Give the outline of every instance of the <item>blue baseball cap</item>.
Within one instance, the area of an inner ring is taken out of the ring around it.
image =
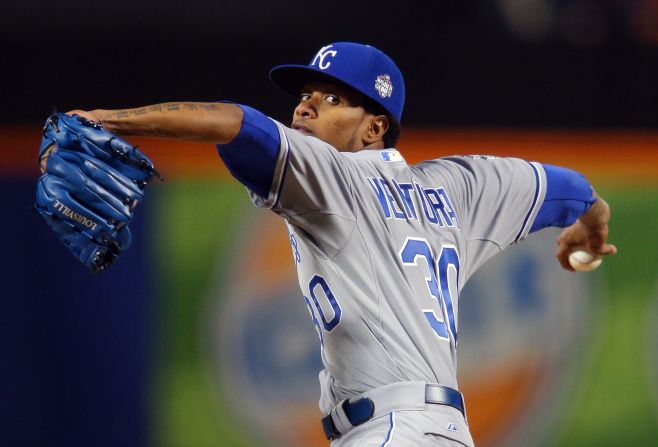
[[[269,73],[270,78],[278,87],[295,96],[299,95],[304,84],[319,80],[337,81],[344,84],[371,99],[384,108],[388,114],[400,122],[405,100],[405,89],[403,77],[399,69],[391,58],[377,48],[367,45],[350,42],[337,42],[322,47],[312,59],[308,65],[297,65],[291,64],[274,66]]]

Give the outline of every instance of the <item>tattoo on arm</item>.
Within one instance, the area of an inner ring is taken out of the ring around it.
[[[173,103],[157,104],[146,107],[142,107],[133,109],[123,109],[106,112],[106,119],[116,119],[127,118],[131,116],[140,116],[152,113],[164,113],[172,111],[178,111],[182,109],[187,110],[204,110],[211,111],[214,107],[212,103],[203,103],[175,102]]]

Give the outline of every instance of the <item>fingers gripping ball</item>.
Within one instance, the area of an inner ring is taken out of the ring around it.
[[[594,255],[584,250],[580,249],[572,252],[569,256],[569,263],[576,271],[583,272],[588,272],[592,271],[596,269],[600,266],[602,262],[602,258]]]
[[[149,159],[134,147],[107,131],[98,123],[90,121],[76,115],[72,117],[62,114],[54,114],[46,122],[39,154],[39,161],[43,175],[38,180],[35,207],[58,237],[78,259],[94,272],[103,270],[115,261],[121,252],[127,249],[131,243],[130,224],[136,207],[143,199],[143,191],[154,176],[162,178]]]

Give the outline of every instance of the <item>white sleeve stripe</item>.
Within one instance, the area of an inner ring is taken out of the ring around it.
[[[545,183],[539,169],[544,170],[539,163],[533,162],[529,163],[533,170],[536,181],[536,188],[532,204],[528,213],[525,218],[522,226],[514,241],[514,242],[518,242],[526,237],[531,227],[531,224],[536,217],[543,201],[545,194]]]
[[[279,131],[280,141],[281,143],[277,161],[273,177],[273,181],[266,204],[269,209],[273,208],[277,205],[283,184],[289,161],[290,153],[290,144],[281,124],[274,120],[273,120]]]
[[[280,179],[279,180],[277,189],[272,207],[273,208],[277,206],[280,196],[281,192],[284,182],[286,173],[288,168],[290,155],[289,143],[287,137],[284,133],[284,135],[286,142],[285,160],[283,161],[283,165]]]

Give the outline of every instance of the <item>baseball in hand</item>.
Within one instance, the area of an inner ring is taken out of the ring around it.
[[[568,259],[570,264],[576,271],[583,272],[588,272],[592,271],[596,269],[600,266],[602,262],[602,258],[594,255],[588,252],[580,249],[574,251],[570,254]]]

